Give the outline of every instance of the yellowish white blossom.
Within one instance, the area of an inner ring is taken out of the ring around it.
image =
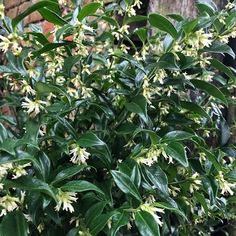
[[[179,191],[180,193],[180,188],[174,186],[170,186],[170,188],[168,188],[169,191],[172,196],[174,197],[178,196]]]
[[[213,40],[213,34],[211,33],[205,33],[203,29],[201,29],[197,31],[189,35],[189,36],[186,41],[187,44],[191,46],[192,49],[197,50],[201,49],[205,47],[209,47],[212,44]]]
[[[153,81],[155,82],[159,81],[157,82],[161,82],[159,83],[162,84],[164,83],[163,79],[168,76],[167,75],[167,74],[165,70],[164,69],[160,69],[156,71]]]
[[[23,103],[22,101],[22,108],[26,110],[27,113],[32,115],[35,116],[40,113],[40,111],[44,109],[44,105],[48,104],[44,101],[39,100],[35,99],[37,100],[31,100],[27,97],[26,96]]]
[[[13,211],[18,208],[18,203],[20,203],[20,202],[19,198],[10,196],[11,195],[6,195],[2,197],[0,197],[0,206],[3,208],[0,215],[1,216],[8,214],[6,213],[9,212]]]
[[[18,42],[18,41],[22,40],[22,37],[21,37],[15,33],[11,33],[6,37],[2,35],[0,35],[0,41],[1,39],[0,46],[0,50],[4,52],[5,53],[10,49],[11,49],[13,54],[17,56],[21,53],[22,49],[22,48]]]
[[[18,165],[16,166],[12,169],[13,175],[12,179],[16,179],[22,176],[24,176],[28,174],[26,170],[24,169],[27,167],[31,166],[31,164],[29,163],[27,163],[23,165]]]
[[[72,97],[78,99],[79,97],[78,89],[73,88],[69,87],[67,87],[67,93]]]
[[[205,160],[206,162],[206,154],[204,152],[200,152],[199,155],[199,159],[202,164]]]
[[[191,193],[192,193],[196,190],[200,189],[201,181],[199,178],[199,174],[197,172],[195,173],[194,173],[190,179],[191,179],[191,182],[189,188]]]
[[[86,151],[86,148],[81,148],[79,145],[75,144],[74,144],[70,147],[72,148],[69,153],[69,154],[73,156],[71,157],[70,161],[75,164],[86,164],[86,161],[89,159],[90,153]]]
[[[63,85],[66,80],[63,76],[58,76],[56,79],[56,84],[61,85]]]
[[[7,171],[13,168],[13,167],[12,163],[4,163],[6,164],[1,164],[0,167],[0,180],[9,172]]]
[[[228,2],[225,6],[225,9],[230,10],[233,8],[235,8],[235,4],[229,1]]]
[[[43,233],[42,232],[45,228],[45,227],[44,223],[40,223],[37,227],[37,231],[38,229],[39,233]]]
[[[91,98],[92,96],[92,90],[93,92],[92,88],[87,88],[87,87],[83,85],[81,88],[81,94],[83,99]]]
[[[0,50],[4,52],[5,54],[7,52],[11,44],[11,42],[7,37],[0,35],[0,41],[1,39],[0,46]]]
[[[222,171],[219,171],[219,173],[216,179],[217,179],[218,184],[219,182],[219,187],[221,191],[221,195],[222,193],[223,195],[227,193],[231,194],[229,195],[234,195],[236,193],[235,191],[236,187],[236,183],[231,183],[226,180],[225,181],[224,175]],[[233,190],[234,188],[234,192]]]
[[[77,193],[71,192],[65,192],[60,189],[58,189],[58,193],[56,194],[57,202],[57,206],[55,208],[56,211],[58,211],[62,208],[63,210],[68,211],[71,213],[74,212],[74,206],[73,208],[72,203],[77,201],[76,194]]]
[[[89,65],[84,65],[86,64],[82,65],[82,73],[87,73],[89,76],[91,74],[90,67]]]
[[[139,9],[140,9],[142,4],[143,4],[141,0],[135,0],[133,4],[133,6],[135,6]]]
[[[28,81],[22,80],[21,81],[21,92],[22,94],[31,95],[35,95],[36,93],[36,91],[26,82]]]
[[[130,5],[132,6],[128,6],[127,10],[126,10],[128,17],[131,17],[136,15],[136,12],[134,8],[134,5]]]
[[[123,38],[122,34],[129,34],[129,31],[128,30],[130,26],[128,25],[124,25],[121,27],[117,30],[118,31],[112,32],[112,36],[113,34],[115,38],[116,37],[117,40],[121,39],[122,36]]]
[[[147,203],[145,203],[141,205],[140,208],[143,211],[149,212],[154,218],[159,225],[162,226],[163,224],[162,220],[161,222],[161,217],[156,214],[159,213],[164,213],[164,209],[158,208]]]

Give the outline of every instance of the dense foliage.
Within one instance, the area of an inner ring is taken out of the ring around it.
[[[235,105],[235,97],[231,96],[236,83],[235,70],[224,65],[220,60],[226,53],[235,59],[235,54],[227,44],[230,37],[236,37],[236,3],[228,3],[224,10],[219,11],[213,2],[200,0],[196,5],[199,15],[194,19],[185,19],[179,15],[164,16],[152,13],[148,17],[136,15],[136,11],[141,5],[140,0],[121,0],[105,5],[101,0],[82,6],[79,0],[71,5],[66,14],[62,15],[61,7],[64,1],[39,1],[13,20],[4,15],[4,6],[0,6],[1,27],[0,48],[5,54],[6,65],[0,65],[2,94],[1,107],[8,110],[8,114],[0,116],[0,189],[1,235],[13,236],[40,235],[48,236],[131,235],[155,236],[162,235],[209,235],[222,220],[235,220],[236,151],[231,139],[231,132],[235,124],[228,124],[224,114],[227,108]],[[54,24],[54,31],[49,34],[43,33],[41,27],[35,23],[24,27],[24,17],[37,10],[46,20]],[[134,24],[147,20],[147,26],[135,29]],[[142,46],[138,46],[137,39],[141,42]]]

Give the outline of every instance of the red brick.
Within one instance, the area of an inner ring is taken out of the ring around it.
[[[8,10],[15,7],[16,5],[17,7],[20,3],[20,0],[4,0],[3,3],[5,7],[6,10]]]
[[[13,7],[15,8],[12,8],[6,12],[6,15],[10,17],[11,18],[13,18],[17,16],[18,14],[18,7]]]
[[[19,6],[19,14],[23,12],[31,6],[32,6],[32,3],[28,1],[23,3]]]
[[[40,14],[41,13],[36,12],[32,12],[34,13],[30,14],[30,22],[33,23],[38,22],[42,20],[42,18]]]

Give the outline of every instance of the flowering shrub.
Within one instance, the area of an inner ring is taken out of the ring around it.
[[[0,187],[1,235],[23,236],[28,235],[62,236],[117,235],[209,235],[222,220],[235,220],[236,152],[234,144],[230,141],[231,129],[224,116],[225,108],[235,105],[235,97],[231,96],[236,80],[234,68],[226,67],[219,59],[219,55],[228,55],[235,59],[234,51],[227,45],[229,38],[236,37],[236,3],[228,3],[225,9],[218,11],[213,2],[200,0],[196,5],[199,15],[194,19],[185,19],[178,15],[163,16],[155,13],[147,17],[136,15],[136,10],[141,7],[141,0],[123,0],[104,5],[103,1],[95,1],[82,7],[79,3],[73,5],[66,15],[62,16],[59,3],[64,5],[64,1],[40,1],[12,20],[4,16],[2,4],[0,8],[1,25],[0,48],[5,54],[6,64],[0,67],[2,74],[1,83],[3,98],[0,105],[9,108],[9,115],[0,115]],[[34,24],[24,27],[23,19],[34,11],[39,11],[42,16],[55,25],[53,32],[45,35],[39,25]],[[134,30],[134,22],[147,21],[147,26]],[[141,48],[134,43],[136,38],[142,43]]]

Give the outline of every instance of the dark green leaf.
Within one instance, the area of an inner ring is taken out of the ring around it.
[[[228,54],[233,58],[235,59],[235,54],[231,47],[226,44],[219,42],[215,42],[209,47],[207,47],[203,49],[203,52],[218,53],[223,54],[227,53]]]
[[[11,212],[6,215],[3,219],[2,224],[2,229],[1,236],[27,236],[28,234],[28,226],[25,217],[21,211],[19,210],[17,211]]]
[[[105,143],[97,137],[94,133],[90,132],[84,134],[79,138],[78,143],[79,145],[83,147],[90,147],[102,145],[105,145]]]
[[[75,181],[70,181],[65,184],[66,185],[61,186],[61,188],[63,191],[76,192],[93,191],[100,193],[103,195],[105,194],[95,185],[87,181],[83,180],[73,180]]]
[[[49,22],[50,22],[56,25],[62,26],[67,23],[64,19],[55,12],[49,9],[45,8],[42,8],[38,10],[42,17]]]
[[[109,212],[111,213],[103,214],[102,214],[94,219],[89,228],[90,228],[90,233],[93,235],[98,235],[99,232],[104,228],[108,221],[113,215],[117,214],[117,212]]]
[[[134,32],[138,35],[139,38],[142,42],[144,44],[147,38],[147,34],[148,32],[146,28],[140,28]]]
[[[211,66],[212,66],[225,74],[234,82],[236,81],[236,77],[235,76],[229,67],[228,67],[218,60],[217,59],[213,59],[209,62],[211,62]]]
[[[200,89],[206,92],[212,96],[218,99],[224,103],[226,106],[227,104],[227,100],[224,94],[214,85],[205,81],[197,79],[192,79],[191,82],[193,85],[199,89]]]
[[[171,142],[173,143],[169,143],[165,146],[164,147],[166,154],[176,160],[182,165],[185,167],[188,167],[188,160],[187,158],[185,149],[183,145],[177,142]]]
[[[219,162],[218,162],[216,157],[213,152],[209,151],[206,149],[202,147],[199,149],[204,152],[206,154],[206,158],[212,163],[216,170],[221,171],[222,169],[222,168]]]
[[[42,1],[41,1],[33,5],[27,9],[22,13],[16,17],[12,20],[12,24],[13,28],[15,28],[17,24],[27,16],[34,12],[35,11],[36,11],[42,8],[52,6],[58,6],[58,3],[52,1],[48,1],[44,0]]]
[[[135,185],[134,184],[131,180],[129,176],[119,171],[113,171],[115,170],[111,171],[113,178],[115,182],[122,192],[127,193],[125,194],[130,194],[138,200],[141,201],[141,197],[139,192]]]
[[[93,220],[98,217],[102,213],[104,208],[107,204],[106,202],[98,202],[96,203],[90,207],[86,213],[86,215],[85,216],[87,225],[88,225],[92,224]]]
[[[135,215],[135,223],[139,231],[142,236],[160,236],[159,226],[152,214],[148,213],[150,212],[142,211],[137,211]]]
[[[211,205],[214,205],[215,203],[218,191],[218,186],[215,180],[211,177],[204,177],[202,180],[204,190],[209,194],[210,200]]]
[[[101,4],[97,2],[93,2],[95,3],[92,3],[85,5],[79,13],[78,16],[78,20],[82,21],[85,17],[90,16],[94,14],[95,14],[98,9],[99,7],[100,9]]]
[[[151,25],[159,29],[160,30],[169,33],[175,40],[178,36],[178,33],[173,25],[169,20],[162,16],[158,14],[150,14],[149,17],[149,21]]]
[[[179,69],[179,68],[177,64],[175,55],[172,53],[167,53],[163,55],[162,55],[157,63],[157,68],[160,69],[167,69],[174,70]]]
[[[117,219],[116,221],[114,218],[114,222],[115,221],[113,226],[112,227],[111,232],[112,230],[111,235],[112,236],[116,236],[117,233],[121,227],[127,225],[129,221],[130,216],[128,215],[130,214],[124,211],[121,213],[117,216],[116,215]]]
[[[206,214],[207,216],[208,214],[208,208],[207,203],[205,197],[206,196],[204,196],[198,192],[196,192],[198,191],[194,192],[194,195],[198,201],[202,206]]]
[[[185,131],[175,130],[177,131],[172,131],[167,133],[167,135],[166,133],[162,139],[168,141],[179,141],[192,139],[193,137],[197,137],[193,134],[189,133]]]
[[[195,113],[199,115],[208,118],[206,119],[211,119],[209,115],[207,113],[202,107],[195,103],[191,102],[184,101],[180,101],[180,103],[181,107]]]
[[[56,200],[56,198],[55,194],[52,189],[48,184],[41,180],[34,178],[31,176],[23,176],[13,181],[9,180],[5,182],[6,187],[15,188],[13,187],[18,188],[24,190],[34,191],[41,192],[46,194],[55,200]]]
[[[48,52],[56,48],[70,45],[74,45],[74,43],[72,42],[67,42],[63,43],[49,43],[45,45],[41,48],[40,49],[35,51],[31,54],[33,54],[33,57],[37,57],[41,55],[46,52]]]
[[[147,176],[154,186],[164,194],[167,195],[169,195],[168,186],[168,180],[166,175],[164,171],[157,165],[154,165],[150,167],[145,166],[145,171],[147,175]]]
[[[87,166],[83,165],[77,165],[64,169],[58,173],[52,182],[52,184],[55,184],[59,182],[72,177],[82,171]]]
[[[162,202],[157,202],[159,203],[154,203],[153,205],[160,208],[169,210],[170,211],[178,214],[183,217],[187,222],[188,220],[186,216],[183,211],[182,211],[178,208],[176,206],[176,208],[169,204]]]
[[[147,102],[145,98],[143,96],[139,95],[140,96],[135,97],[132,102],[128,103],[126,103],[126,109],[131,112],[138,114],[143,120],[146,123],[148,123],[147,110]]]

